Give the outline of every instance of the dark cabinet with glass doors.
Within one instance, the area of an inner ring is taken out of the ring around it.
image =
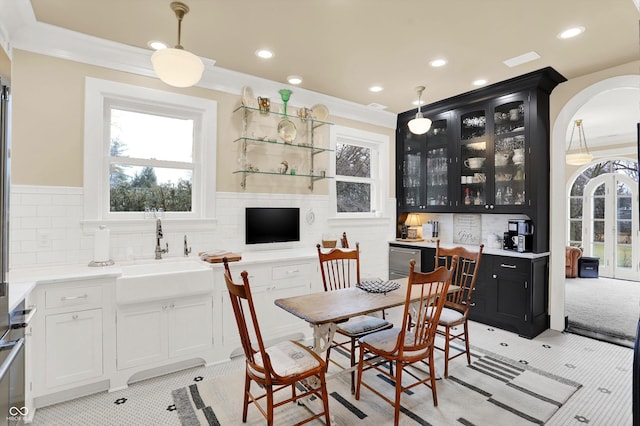
[[[495,213],[527,215],[534,223],[535,231],[533,245],[533,252],[548,252],[549,240],[549,96],[554,87],[567,79],[551,68],[545,68],[506,81],[440,101],[423,107],[423,114],[432,120],[432,127],[426,135],[412,135],[406,124],[415,116],[415,108],[398,115],[396,155],[397,167],[396,182],[397,216],[399,220],[409,212]]]

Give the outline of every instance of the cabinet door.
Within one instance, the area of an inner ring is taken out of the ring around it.
[[[427,211],[448,211],[450,204],[450,185],[451,167],[450,136],[453,131],[450,127],[450,113],[445,113],[435,116],[429,117],[432,121],[432,125],[430,129],[427,133],[426,162],[426,189]]]
[[[169,356],[170,358],[211,349],[213,342],[213,322],[212,297],[204,297],[197,299],[170,303],[167,312],[168,316],[169,348]]]
[[[485,209],[485,205],[490,202],[487,198],[491,191],[491,180],[487,178],[492,174],[492,149],[487,118],[488,114],[488,109],[482,106],[458,112],[458,152],[459,182],[452,182],[458,189],[456,193],[456,204],[459,211],[480,211]]]
[[[527,91],[516,94],[502,97],[495,101],[492,108],[494,124],[494,171],[493,180],[495,184],[493,193],[495,207],[500,211],[509,211],[509,207],[516,206],[529,205],[529,192],[527,187],[529,148],[527,141],[528,119],[528,112]]]
[[[120,308],[117,313],[117,370],[153,363],[167,358],[167,318],[166,311],[168,307],[167,303],[159,304],[155,303],[144,305],[136,305],[129,307]]]
[[[46,385],[50,388],[71,383],[79,382],[88,379],[100,377],[103,373],[102,346],[102,309],[92,309],[92,310],[73,312],[47,316],[45,321],[46,357]]]
[[[496,296],[496,308],[495,315],[497,323],[503,328],[514,332],[523,333],[525,324],[530,320],[529,288],[531,273],[531,262],[527,259],[523,259],[507,257],[494,257],[493,278],[495,280]]]
[[[420,211],[425,209],[427,204],[425,185],[426,185],[426,135],[415,135],[409,131],[406,122],[401,122],[397,131],[397,136],[398,142],[396,156],[397,154],[397,174],[396,172],[398,199],[398,207],[405,211]]]

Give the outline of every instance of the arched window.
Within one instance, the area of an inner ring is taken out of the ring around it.
[[[612,160],[598,163],[590,166],[577,176],[571,188],[568,207],[569,217],[569,245],[582,247],[585,256],[598,257],[600,261],[600,276],[639,280],[640,276],[639,268],[640,252],[638,248],[638,216],[637,191],[638,174],[635,162],[624,160]]]

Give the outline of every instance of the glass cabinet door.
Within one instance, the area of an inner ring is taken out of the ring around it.
[[[525,170],[527,154],[527,147],[525,133],[525,114],[524,101],[516,100],[497,105],[494,110],[494,128],[495,132],[494,143],[494,205],[499,206],[520,205],[525,204],[526,196],[526,179]]]
[[[460,117],[460,170],[459,195],[460,205],[465,206],[484,206],[486,202],[487,186],[487,165],[486,114],[485,109],[481,109],[464,113]]]
[[[424,208],[426,205],[426,191],[424,190],[425,174],[425,150],[426,144],[423,136],[419,138],[407,132],[407,136],[404,142],[403,153],[403,173],[402,177],[403,201],[404,206],[409,207]]]
[[[447,135],[448,131],[448,122],[445,118],[441,120],[433,120],[431,128],[427,134],[426,167],[426,194],[428,206],[449,206],[448,184],[449,176],[449,152]]]

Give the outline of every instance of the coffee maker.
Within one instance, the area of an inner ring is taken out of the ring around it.
[[[533,245],[534,226],[532,221],[527,219],[513,219],[508,221],[508,231],[504,235],[504,239],[503,248],[506,250],[512,250],[520,252],[528,252],[532,251]]]

